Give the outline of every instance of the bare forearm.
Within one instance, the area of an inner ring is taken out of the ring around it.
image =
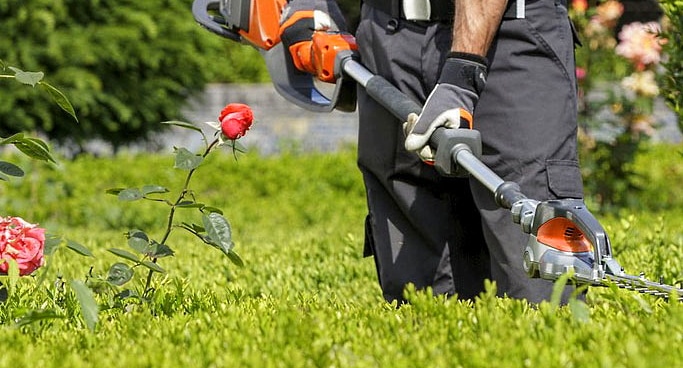
[[[451,51],[465,52],[482,56],[485,56],[494,38],[499,26],[508,0],[457,0],[455,3],[455,16],[453,30],[453,41]]]

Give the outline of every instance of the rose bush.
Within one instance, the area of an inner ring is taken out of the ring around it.
[[[178,121],[169,121],[164,123],[198,131],[206,145],[203,153],[195,154],[182,147],[175,149],[175,168],[188,171],[183,185],[174,199],[163,198],[170,189],[157,184],[148,184],[138,188],[112,188],[106,192],[115,195],[122,201],[129,201],[145,200],[162,203],[170,208],[165,222],[166,226],[160,240],[153,239],[146,231],[139,229],[130,230],[127,234],[129,249],[109,249],[110,252],[126,261],[113,264],[110,268],[106,277],[99,277],[89,280],[90,286],[96,289],[102,289],[102,284],[116,288],[128,283],[134,276],[136,267],[141,266],[147,270],[147,276],[142,291],[124,290],[117,294],[119,299],[130,298],[150,299],[155,289],[152,284],[152,275],[167,272],[157,263],[160,258],[173,256],[175,253],[169,244],[170,235],[174,229],[182,229],[192,234],[208,245],[221,251],[234,264],[240,266],[244,263],[234,250],[231,228],[221,209],[199,202],[195,192],[190,187],[191,179],[205,159],[215,148],[225,145],[232,148],[234,153],[239,150],[236,140],[244,136],[254,122],[254,116],[250,106],[233,102],[224,107],[220,113],[217,121],[205,122],[215,130],[214,139],[210,143],[201,128],[189,123]],[[194,223],[184,222],[178,223],[175,218],[177,210],[197,209],[201,214],[201,222]]]
[[[16,261],[21,276],[29,275],[44,264],[45,229],[39,227],[35,224],[29,223],[19,217],[5,217],[0,219],[0,274],[6,275],[9,268],[9,261],[12,260]]]

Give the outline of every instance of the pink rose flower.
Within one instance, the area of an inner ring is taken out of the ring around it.
[[[636,66],[636,70],[640,71],[644,70],[647,65],[659,63],[663,41],[657,37],[660,32],[659,24],[655,22],[644,23],[638,22],[634,22],[624,26],[619,34],[620,43],[616,47],[615,52],[620,55],[630,60]]]
[[[250,128],[253,122],[253,113],[251,109],[248,105],[237,103],[230,103],[221,112],[219,118],[222,134],[228,139],[235,140],[240,138],[245,135]]]
[[[30,274],[43,265],[44,260],[43,256],[45,237],[45,229],[37,227],[37,225],[29,223],[18,217],[0,217],[0,260],[15,260],[18,264],[20,275],[22,276]],[[0,274],[7,274],[10,265],[5,261],[0,264]]]
[[[601,24],[605,26],[610,28],[614,27],[621,16],[623,15],[624,9],[623,5],[619,1],[615,0],[609,0],[604,2],[597,6],[596,11],[595,19]]]

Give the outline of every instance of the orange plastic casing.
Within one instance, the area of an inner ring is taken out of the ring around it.
[[[240,35],[251,44],[260,49],[268,50],[277,44],[280,40],[279,32],[280,24],[280,19],[283,8],[287,4],[287,0],[252,0],[251,4],[249,20],[249,30],[239,30]]]
[[[560,218],[555,218],[548,221],[539,227],[537,235],[537,240],[541,243],[561,251],[574,253],[587,252],[592,251],[592,246],[589,241],[570,219]]]
[[[330,33],[322,31],[318,31],[313,34],[312,41],[312,60],[316,73],[316,77],[323,82],[334,83],[336,79],[335,74],[335,62],[337,54],[341,51],[349,50],[353,51],[357,50],[356,40],[352,35],[345,33]]]

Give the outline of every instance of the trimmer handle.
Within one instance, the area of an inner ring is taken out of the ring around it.
[[[331,96],[326,95],[316,85],[316,77],[309,73],[298,70],[294,65],[289,52],[281,42],[269,50],[262,51],[272,82],[277,92],[287,100],[307,110],[317,112],[330,112],[336,109],[340,111],[351,112],[355,110],[356,104],[356,83],[341,75],[337,76]],[[352,57],[352,52],[348,51],[345,56],[338,54],[337,60],[347,57]]]
[[[257,1],[251,0],[194,0],[192,7],[193,16],[200,25],[213,33],[232,41],[249,44],[261,52],[265,60],[268,71],[276,91],[287,100],[307,110],[318,112],[328,112],[335,110],[350,112],[355,110],[356,102],[356,83],[343,77],[340,68],[335,68],[335,63],[344,58],[351,58],[354,54],[352,50],[342,50],[344,37],[330,37],[329,39],[337,41],[329,45],[318,43],[315,55],[320,60],[319,77],[297,69],[288,50],[281,43],[279,37],[279,15],[287,0]],[[316,84],[316,79],[335,84],[331,94],[322,92]]]

